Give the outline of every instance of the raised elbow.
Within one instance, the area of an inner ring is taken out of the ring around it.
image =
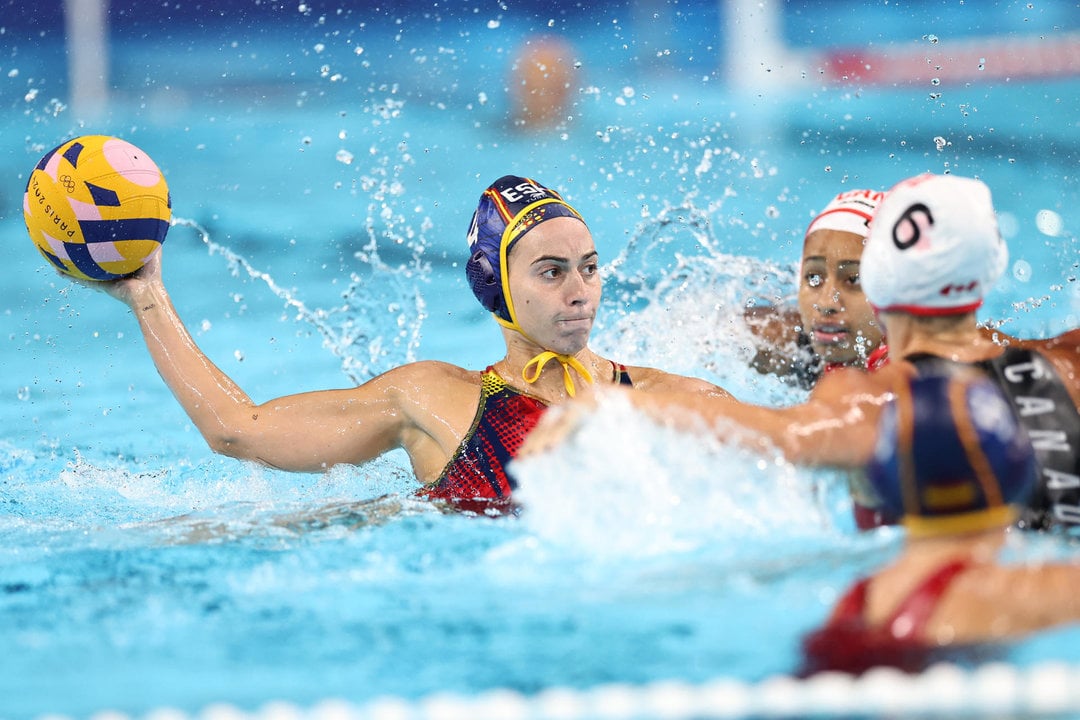
[[[240,442],[236,435],[214,434],[210,434],[204,433],[204,437],[209,447],[214,453],[237,459],[249,459],[244,449],[244,443]]]

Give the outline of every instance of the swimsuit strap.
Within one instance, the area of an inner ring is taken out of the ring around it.
[[[941,599],[956,576],[968,569],[972,564],[971,559],[965,558],[952,561],[940,567],[915,588],[899,606],[885,625],[893,638],[897,640],[916,640],[920,639],[930,618],[939,605]]]
[[[889,360],[888,347],[886,343],[883,339],[879,346],[872,351],[867,357],[866,364],[866,370],[873,371],[879,369],[888,364]]]
[[[486,367],[481,376],[481,393],[483,399],[487,399],[508,388],[512,388],[502,377],[495,368],[494,364]],[[478,415],[483,409],[482,407],[478,409]]]
[[[889,363],[888,347],[883,341],[880,345],[868,354],[862,368],[868,371],[873,371],[879,369]],[[859,365],[851,365],[847,363],[839,362],[830,362],[823,365],[823,373],[827,373],[843,367],[859,367]]]
[[[869,585],[871,578],[863,578],[850,588],[835,606],[828,624],[831,625],[842,622],[849,622],[854,619],[861,622],[864,614]]]

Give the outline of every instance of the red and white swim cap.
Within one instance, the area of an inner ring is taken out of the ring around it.
[[[874,216],[861,261],[860,280],[867,299],[879,311],[905,312],[917,315],[948,315],[974,311],[1004,271],[1008,261],[1007,247],[1000,234],[989,188],[980,180],[950,175],[923,174],[903,181],[888,191]]]
[[[859,189],[839,193],[812,221],[805,234],[805,237],[818,230],[832,230],[852,233],[867,238],[868,226],[885,194],[885,192]]]

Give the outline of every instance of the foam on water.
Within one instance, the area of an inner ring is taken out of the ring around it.
[[[797,469],[777,455],[766,457],[693,433],[682,433],[662,428],[632,410],[623,397],[603,402],[595,413],[590,414],[564,444],[549,453],[515,462],[513,468],[521,483],[519,495],[524,506],[523,522],[536,535],[580,552],[600,556],[633,556],[686,552],[710,545],[713,551],[726,547],[731,554],[750,551],[744,559],[751,564],[756,548],[769,545],[782,534],[784,543],[835,540],[838,534],[833,508],[825,507],[828,480]]]

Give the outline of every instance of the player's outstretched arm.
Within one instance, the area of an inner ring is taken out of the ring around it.
[[[202,352],[179,317],[161,279],[160,255],[130,279],[91,284],[127,304],[135,315],[156,369],[214,452],[294,471],[324,471],[334,464],[363,462],[400,445],[404,427],[411,417],[395,388],[411,386],[388,377],[374,380],[359,388],[300,393],[257,404]]]

